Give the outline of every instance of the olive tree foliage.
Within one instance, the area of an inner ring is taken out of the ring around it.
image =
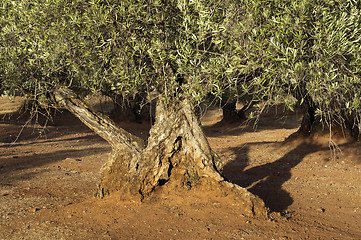
[[[154,0],[101,1],[97,0],[90,1],[82,0],[71,1],[63,0],[40,0],[30,1],[26,0],[16,1],[4,0],[0,5],[0,63],[1,90],[8,95],[21,95],[38,103],[47,101],[53,90],[63,85],[83,96],[91,92],[117,93],[126,96],[139,93],[161,93],[166,102],[188,98],[194,105],[202,101],[211,94],[220,97],[225,90],[235,88],[238,74],[231,66],[232,47],[229,42],[225,41],[228,37],[227,26],[230,22],[232,6],[231,1],[175,0],[168,1]]]
[[[251,93],[266,104],[285,103],[291,110],[297,105],[305,105],[305,110],[311,121],[320,123],[328,129],[336,125],[360,130],[361,82],[361,2],[352,0],[341,1],[281,0],[272,1],[266,0],[251,0],[244,1],[240,11],[243,17],[239,22],[239,44],[240,68],[246,76],[253,72],[254,78],[250,79],[247,84],[242,85],[244,91]]]

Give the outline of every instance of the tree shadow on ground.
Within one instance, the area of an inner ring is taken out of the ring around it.
[[[316,151],[320,150],[320,146],[307,143],[301,143],[282,157],[275,161],[258,166],[247,168],[249,161],[249,153],[251,145],[256,145],[269,144],[267,143],[249,143],[233,150],[237,156],[235,160],[228,163],[224,166],[224,174],[225,178],[234,183],[249,190],[249,191],[263,199],[266,205],[271,211],[280,212],[284,211],[293,203],[293,199],[290,193],[283,189],[282,185],[292,177],[291,170],[299,164],[307,155]]]
[[[0,157],[0,176],[2,179],[3,183],[8,182],[13,182],[19,180],[24,180],[29,173],[24,173],[29,169],[40,167],[44,165],[53,163],[61,161],[67,158],[81,158],[92,155],[102,153],[109,152],[111,148],[107,147],[87,147],[83,149],[74,149],[54,151],[37,154],[28,153],[23,156],[12,155],[14,156]]]
[[[65,138],[66,135],[70,135],[76,133],[88,133],[92,131],[83,124],[80,120],[76,118],[69,112],[64,111],[56,114],[51,121],[47,122],[44,116],[41,116],[37,119],[29,119],[30,117],[29,112],[22,113],[16,112],[8,114],[0,114],[0,131],[5,132],[0,137],[0,144],[4,143],[1,147],[6,147],[15,146],[19,144],[23,144],[22,141],[38,141],[39,139],[50,142],[54,139],[60,137]]]
[[[6,139],[0,140],[0,148],[4,148],[19,147],[24,146],[37,145],[45,143],[59,143],[73,141],[88,141],[86,142],[93,141],[101,141],[104,139],[101,139],[98,135],[92,134],[93,135],[89,135],[77,137],[73,137],[60,139],[48,138],[40,138],[38,135],[37,137],[34,141],[28,142],[30,141],[22,142],[23,138],[17,141],[11,140],[13,141],[9,141]]]

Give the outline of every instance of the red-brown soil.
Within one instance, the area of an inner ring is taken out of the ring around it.
[[[202,120],[208,138],[213,149],[225,163],[224,174],[228,180],[246,188],[263,199],[270,210],[269,218],[251,217],[240,215],[237,203],[230,199],[214,196],[201,192],[196,189],[170,194],[161,189],[143,203],[133,202],[121,202],[116,194],[102,199],[94,198],[97,183],[100,177],[99,170],[107,160],[110,150],[110,146],[69,114],[58,114],[54,122],[39,137],[39,130],[33,126],[25,126],[21,135],[16,139],[27,118],[9,119],[5,113],[9,105],[1,98],[0,145],[0,239],[361,239],[361,170],[360,143],[337,142],[341,152],[335,148],[329,149],[327,139],[318,139],[308,140],[300,139],[283,141],[298,129],[301,117],[295,113],[286,117],[281,114],[270,114],[263,116],[255,129],[252,123],[245,127],[235,123],[214,125],[220,117],[217,110],[208,111]],[[122,126],[140,136],[146,137],[150,123],[139,124],[122,122]]]

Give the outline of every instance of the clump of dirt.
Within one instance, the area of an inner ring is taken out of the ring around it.
[[[121,197],[115,194],[103,199],[95,198],[94,194],[100,177],[99,170],[107,160],[111,149],[107,143],[67,113],[57,114],[56,123],[50,126],[39,136],[38,130],[32,126],[23,127],[24,119],[8,118],[0,122],[1,135],[0,142],[0,239],[361,239],[361,207],[361,169],[360,146],[359,142],[334,144],[330,150],[327,139],[315,139],[309,142],[302,139],[283,141],[298,129],[301,115],[270,114],[263,117],[255,129],[253,125],[214,125],[220,118],[218,110],[211,110],[202,120],[212,148],[221,158],[224,163],[223,175],[231,182],[246,188],[263,199],[270,212],[267,218],[242,215],[239,204],[233,199],[200,191],[194,188],[173,193],[161,188],[150,198],[141,203],[120,201]],[[139,136],[147,137],[150,123],[140,124],[123,122],[121,125]],[[13,144],[22,128],[22,133]]]

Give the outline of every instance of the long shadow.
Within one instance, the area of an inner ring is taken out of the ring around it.
[[[86,147],[88,148],[77,150],[72,149],[70,150],[64,150],[52,152],[43,153],[34,155],[35,154],[30,154],[25,156],[17,157],[12,156],[0,158],[0,178],[2,179],[2,183],[6,184],[7,183],[19,180],[24,180],[24,176],[23,172],[24,170],[38,167],[42,166],[46,164],[53,163],[64,160],[68,157],[74,158],[78,158],[86,156],[93,155],[96,153],[102,153],[111,151],[109,147]]]
[[[65,112],[57,115],[50,127],[41,135],[31,126],[23,127],[26,120],[27,116],[20,116],[13,115],[13,118],[4,118],[4,115],[0,115],[0,124],[4,124],[0,128],[3,134],[0,138],[0,184],[4,184],[27,180],[42,172],[51,171],[47,168],[41,166],[51,163],[59,162],[67,158],[79,158],[100,153],[110,152],[110,146],[97,145],[91,146],[104,140],[90,130],[76,118],[68,112]],[[61,150],[56,149],[58,144],[64,144],[71,146],[75,145],[81,149],[70,148]],[[78,137],[76,133],[85,134]],[[34,149],[36,149],[37,154],[34,154]],[[45,152],[40,152],[42,149],[45,149]]]
[[[250,145],[259,145],[265,143],[251,143],[242,147],[234,149],[236,156],[236,160],[230,162],[224,166],[224,174],[227,179],[247,189],[254,194],[260,197],[271,211],[280,212],[284,211],[293,203],[293,199],[290,193],[283,189],[282,185],[292,177],[291,170],[295,167],[309,154],[315,151],[320,150],[320,146],[311,144],[303,143],[297,146],[292,150],[287,153],[281,158],[273,162],[267,163],[263,165],[257,166],[247,169],[246,168],[249,163],[248,155],[250,149]]]
[[[20,141],[14,142],[6,143],[2,145],[0,145],[0,149],[3,148],[18,147],[25,146],[36,145],[46,143],[58,143],[72,141],[86,141],[88,142],[93,140],[96,141],[105,141],[97,135],[93,134],[92,135],[88,135],[79,137],[66,138],[62,139],[55,139],[49,138],[38,140],[31,142],[25,142],[25,143]],[[0,155],[1,157],[1,153]]]
[[[31,115],[29,111],[18,110],[13,112],[0,114],[0,123],[6,124],[23,125],[27,123],[31,125],[34,124],[53,126],[59,126],[68,124],[75,125],[82,125],[81,121],[71,113],[69,111],[65,110],[53,111],[50,118],[45,111],[36,115]]]
[[[74,116],[70,113],[65,111],[57,114],[52,121],[45,124],[45,117],[40,116],[37,123],[34,119],[32,121],[28,122],[30,115],[27,113],[21,114],[17,112],[9,114],[0,114],[0,132],[4,132],[0,137],[0,148],[4,148],[22,145],[27,145],[22,141],[34,141],[35,143],[41,140],[51,142],[54,138],[58,138],[60,137],[65,138],[66,135],[77,133],[93,132],[89,129]]]

